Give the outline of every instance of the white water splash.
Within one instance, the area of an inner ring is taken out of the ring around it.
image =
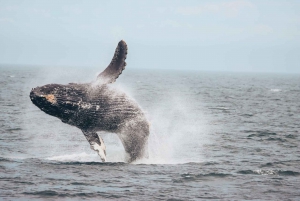
[[[96,162],[101,161],[99,156],[96,154],[90,154],[83,152],[81,153],[70,154],[54,156],[46,158],[46,160],[63,161],[71,161],[88,162]]]
[[[165,96],[169,98],[153,103],[152,107],[148,109],[146,115],[150,122],[150,134],[148,144],[149,158],[136,161],[135,163],[156,164],[173,164],[193,162],[203,162],[205,159],[205,152],[204,145],[209,142],[209,137],[205,134],[209,133],[208,131],[207,124],[201,111],[201,109],[197,108],[194,103],[198,102],[191,97],[178,94],[175,95]]]
[[[150,132],[148,150],[149,148],[149,158],[140,160],[134,163],[157,164],[172,164],[194,162],[203,162],[205,159],[205,150],[204,145],[209,142],[208,131],[208,127],[199,105],[199,101],[186,94],[181,94],[179,90],[168,93],[164,88],[158,89],[158,93],[165,92],[161,95],[157,93],[155,101],[151,101],[147,96],[153,96],[153,86],[147,85],[143,83],[138,83],[145,86],[139,92],[139,86],[126,88],[126,85],[116,83],[113,86],[120,90],[125,92],[130,97],[135,97],[137,103],[142,106],[151,125]],[[38,158],[61,161],[89,161],[102,162],[96,151],[90,150],[89,146],[81,131],[74,127],[64,124],[58,119],[48,116],[41,112],[28,101],[29,106],[28,108],[29,112],[24,117],[27,121],[33,118],[34,124],[28,124],[28,132],[31,130],[37,131],[32,134],[32,145],[30,153],[35,153]],[[117,136],[109,133],[107,134],[99,133],[103,138],[107,148],[107,162],[125,162],[125,152],[122,144]],[[39,77],[40,84],[32,82],[32,86],[35,86],[53,82],[62,83],[67,81],[62,79],[62,76],[58,76],[55,72],[56,78],[51,76],[44,80],[45,77]],[[145,94],[142,97],[139,93]],[[85,80],[90,80],[86,76]],[[71,80],[70,75],[67,76]],[[75,82],[78,82],[73,78]]]
[[[260,175],[274,175],[278,174],[278,171],[274,170],[269,170],[257,169],[259,170],[254,170],[253,172]]]

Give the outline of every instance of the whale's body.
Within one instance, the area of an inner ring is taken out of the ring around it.
[[[141,158],[147,154],[147,142],[149,134],[149,124],[143,112],[136,102],[131,99],[124,93],[107,85],[115,81],[125,67],[125,61],[127,53],[127,46],[124,41],[120,41],[118,45],[114,56],[110,64],[98,77],[96,83],[79,84],[73,83],[66,85],[54,84],[50,84],[40,87],[34,88],[29,95],[33,103],[43,111],[48,114],[59,118],[63,122],[81,129],[93,149],[97,151],[103,161],[106,161],[106,149],[103,140],[98,136],[97,131],[105,131],[113,133],[117,133],[128,155],[127,161],[131,162],[137,159]]]

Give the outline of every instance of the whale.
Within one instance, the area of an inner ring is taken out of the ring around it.
[[[60,84],[48,84],[43,86],[32,88],[30,95],[31,102],[42,111],[49,115],[59,118],[62,122],[80,129],[90,145],[91,149],[97,152],[103,162],[107,162],[106,151],[106,146],[102,138],[97,132],[105,132],[117,134],[125,150],[125,160],[130,163],[137,160],[148,156],[149,123],[144,112],[135,100],[122,91],[111,86],[112,82],[113,84],[125,68],[128,49],[126,42],[121,40],[118,44],[113,57],[109,65],[99,74],[95,80],[88,83],[70,83],[66,85]]]

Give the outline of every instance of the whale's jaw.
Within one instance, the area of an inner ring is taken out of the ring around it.
[[[56,116],[60,113],[57,107],[55,107],[56,101],[56,97],[52,94],[48,94],[43,92],[43,87],[35,87],[37,88],[33,88],[30,93],[30,98],[33,104],[35,105],[43,111],[48,114],[53,115],[51,116]]]

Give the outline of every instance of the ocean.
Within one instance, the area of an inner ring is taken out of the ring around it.
[[[97,153],[91,150],[81,130],[63,123],[57,118],[47,115],[31,103],[29,95],[32,88],[52,83],[66,84],[70,82],[84,83],[93,81],[101,69],[85,68],[12,67],[4,65],[0,67],[0,200],[7,200],[136,200],[300,200],[300,74],[244,73],[156,70],[126,69],[112,86],[124,91],[138,103],[145,113],[150,123],[149,158],[129,164],[124,162],[124,149],[116,134],[99,132],[105,142],[107,150],[107,163],[102,163]]]

